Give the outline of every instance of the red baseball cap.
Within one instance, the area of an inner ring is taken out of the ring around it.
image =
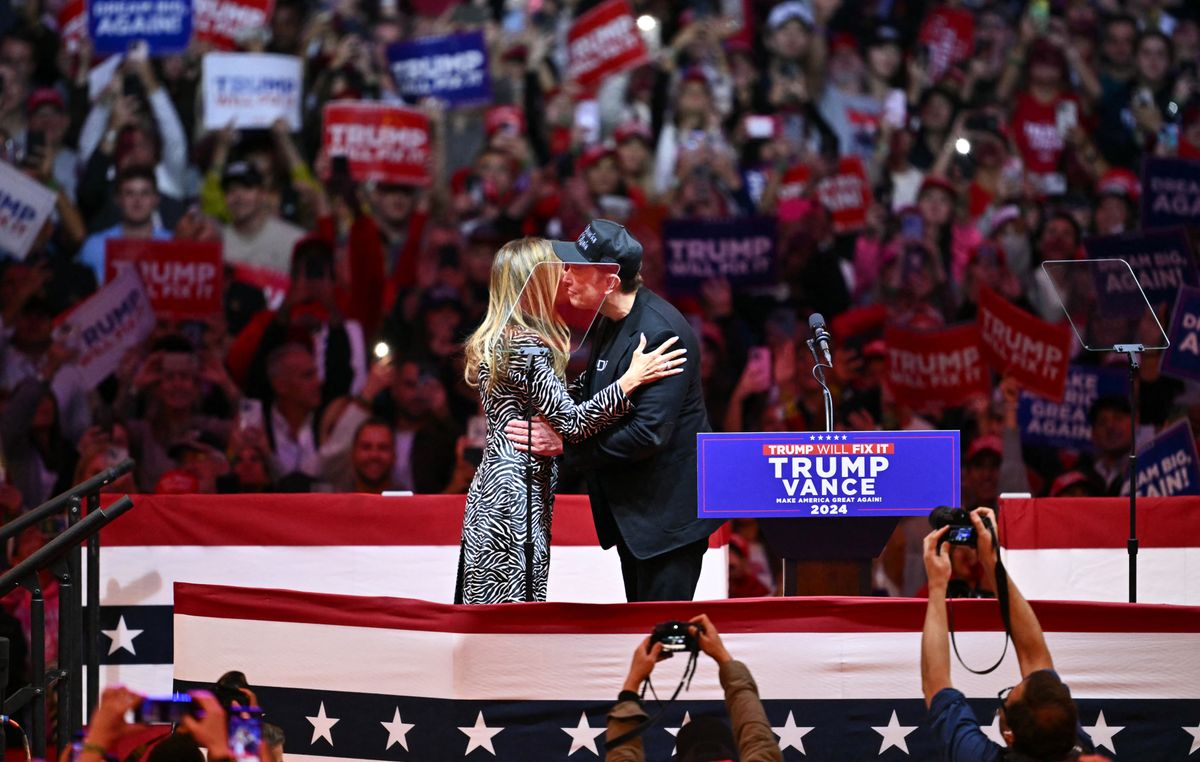
[[[489,138],[502,129],[509,129],[514,131],[518,134],[525,134],[525,117],[519,108],[510,105],[494,106],[485,113],[485,131]]]
[[[986,435],[975,438],[969,446],[965,456],[964,461],[970,461],[982,454],[991,452],[999,458],[1003,457],[1003,443],[1001,438],[996,435]]]
[[[642,122],[638,121],[630,121],[622,124],[617,127],[614,132],[614,140],[619,145],[630,139],[639,139],[643,141],[648,145],[653,145],[653,135],[649,126]]]
[[[1130,170],[1118,167],[1111,169],[1098,179],[1096,189],[1098,195],[1112,195],[1119,196],[1133,203],[1137,203],[1140,199],[1141,189],[1138,177]]]
[[[40,88],[35,90],[29,95],[26,105],[26,112],[31,115],[38,109],[44,106],[49,105],[54,107],[60,111],[66,112],[66,104],[64,99],[57,89],[53,88]]]
[[[1079,484],[1088,484],[1088,477],[1077,469],[1063,473],[1052,482],[1049,492],[1049,497],[1056,497],[1060,495],[1068,489]]]
[[[601,160],[607,157],[615,157],[615,152],[613,148],[604,144],[598,144],[587,147],[579,156],[576,163],[578,171],[583,172],[589,169]]]

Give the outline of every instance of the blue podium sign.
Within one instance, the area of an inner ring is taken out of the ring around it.
[[[697,435],[699,503],[698,515],[702,518],[888,516],[927,515],[936,505],[958,506],[960,499],[960,431],[874,431],[870,432],[794,433],[710,433]]]

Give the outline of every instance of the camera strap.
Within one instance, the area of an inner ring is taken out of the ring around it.
[[[1011,639],[1011,627],[1009,601],[1009,593],[1007,572],[1000,557],[999,546],[994,526],[990,522],[986,522],[986,527],[991,536],[993,551],[996,557],[995,575],[997,600],[1000,606],[1000,613],[1006,636],[1004,648],[1000,657],[992,666],[982,670],[977,670],[966,664],[958,650],[955,635],[953,612],[953,607],[949,598],[946,602],[949,635],[954,652],[960,664],[974,674],[983,675],[991,673],[998,668],[1006,656]]]
[[[690,653],[688,663],[677,687],[669,699],[664,703],[660,700],[652,684],[651,679],[648,675],[642,686],[641,697],[643,701],[648,688],[659,707],[657,713],[632,729],[605,743],[605,750],[614,749],[638,737],[661,720],[667,709],[685,688],[690,689],[690,682],[696,670],[699,653],[698,649]]]

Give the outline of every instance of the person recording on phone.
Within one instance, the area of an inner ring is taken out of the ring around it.
[[[180,717],[178,732],[166,733],[149,752],[148,760],[160,762],[179,762],[183,759],[191,759],[188,748],[199,758],[198,746],[206,749],[208,762],[234,762],[235,758],[229,742],[230,731],[227,711],[211,693],[204,691],[194,691],[189,695],[199,711]],[[125,719],[127,713],[133,711],[136,717],[147,698],[122,686],[113,686],[105,689],[87,727],[87,734],[78,746],[72,762],[107,762],[111,760],[118,744],[125,736],[144,728],[143,723],[128,724]]]
[[[709,536],[722,522],[697,518],[696,433],[710,431],[700,379],[700,362],[684,364],[680,372],[637,392],[631,414],[607,431],[598,431],[566,448],[566,461],[586,474],[593,515],[602,547],[617,547],[628,601],[689,600],[694,596]],[[572,384],[572,391],[585,401],[597,399],[623,373],[628,373],[647,346],[660,351],[677,337],[688,358],[698,358],[700,344],[689,322],[668,302],[641,285],[642,245],[622,226],[608,220],[594,220],[576,242],[554,242],[554,253],[566,263],[616,263],[619,274],[604,276],[601,316],[591,334],[592,349],[586,372]],[[562,440],[551,427],[534,420],[533,453],[550,457],[564,452]],[[523,452],[529,431],[523,420],[511,420],[505,432],[513,447]],[[567,292],[574,302],[577,293],[597,285],[573,282]],[[595,269],[582,269],[581,276]]]
[[[1079,723],[1078,712],[1069,690],[1057,674],[1037,616],[1010,576],[1007,580],[1007,604],[1010,612],[1011,636],[1023,680],[999,693],[1000,730],[1008,751],[985,736],[963,693],[952,686],[947,591],[952,573],[948,535],[960,529],[954,526],[943,526],[925,536],[923,554],[930,589],[921,645],[921,681],[933,736],[949,762],[992,761],[1014,759],[1047,762],[1075,759],[1080,750],[1093,751],[1091,742]],[[977,508],[969,513],[987,586],[996,591],[998,557],[995,512],[988,508]]]
[[[680,729],[676,741],[676,758],[682,762],[700,762],[739,759],[743,762],[780,762],[783,758],[758,694],[758,688],[746,664],[731,657],[712,621],[703,613],[688,622],[688,633],[697,639],[697,647],[718,665],[718,672],[732,729],[721,720],[714,717],[698,717]],[[618,702],[608,715],[605,762],[640,762],[645,756],[640,734],[614,747],[612,743],[631,732],[649,718],[640,696],[643,684],[650,676],[658,662],[676,654],[664,650],[664,642],[652,642],[652,637],[646,637],[635,649],[630,669],[618,697]]]
[[[648,336],[634,336],[625,370],[608,375],[586,402],[575,403],[563,380],[569,352],[570,330],[555,306],[560,284],[565,282],[574,306],[576,285],[556,256],[550,241],[528,237],[504,244],[493,262],[487,316],[467,343],[465,381],[478,389],[489,425],[482,460],[468,492],[462,535],[456,603],[480,604],[522,601],[526,596],[526,541],[533,544],[533,599],[545,601],[548,581],[550,527],[558,465],[552,457],[523,454],[506,435],[506,425],[523,418],[527,408],[547,421],[556,435],[578,442],[616,424],[636,406],[629,396],[643,384],[652,387],[681,372],[686,359],[672,347],[676,340],[661,335],[656,349],[647,350]],[[527,516],[527,478],[532,478],[532,517]],[[533,527],[532,536],[526,538],[526,525]],[[601,299],[590,300],[591,311]]]

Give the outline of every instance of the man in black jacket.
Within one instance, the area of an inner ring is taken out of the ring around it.
[[[641,285],[642,247],[622,225],[606,220],[593,220],[576,242],[553,242],[556,255],[566,263],[616,263],[619,282],[610,285],[591,336],[592,344],[587,370],[571,387],[580,399],[588,399],[624,374],[643,334],[647,341],[647,352],[673,336],[688,350],[683,372],[639,389],[633,394],[634,411],[613,427],[565,451],[566,461],[586,474],[589,495],[601,546],[618,547],[628,601],[693,599],[709,537],[722,521],[697,519],[696,434],[710,431],[700,380],[700,345],[689,323],[674,306]],[[549,426],[535,422],[534,451],[542,456],[563,453],[562,442]],[[506,431],[511,441],[523,450],[528,436],[524,422],[513,422]]]

